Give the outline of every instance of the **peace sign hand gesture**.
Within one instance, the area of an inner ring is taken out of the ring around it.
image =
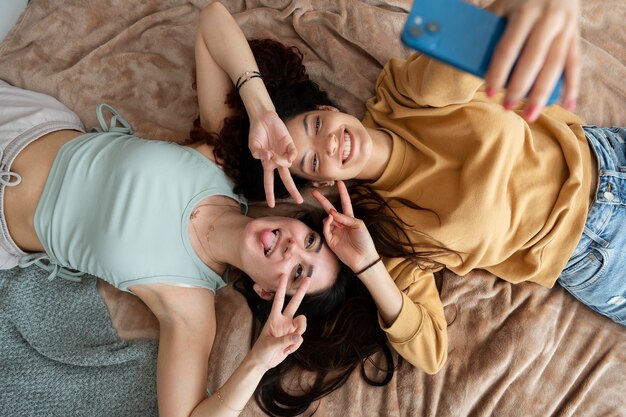
[[[291,196],[298,203],[302,203],[303,199],[296,186],[288,169],[297,155],[297,150],[289,133],[284,123],[279,117],[275,111],[266,111],[258,117],[251,119],[249,135],[249,148],[254,158],[260,159],[263,166],[264,176],[264,185],[267,203],[269,207],[274,207],[275,203],[274,192],[274,170],[278,169],[280,177]]]
[[[324,234],[326,241],[331,249],[344,264],[348,266],[354,271],[360,271],[367,266],[379,258],[376,248],[369,232],[363,221],[354,217],[352,205],[348,191],[343,181],[338,181],[337,184],[343,213],[339,213],[334,207],[330,201],[317,191],[313,191],[313,195],[329,215],[324,221]]]
[[[294,314],[300,305],[310,282],[309,278],[305,277],[287,306],[283,311],[287,282],[287,276],[282,274],[273,302],[271,312],[257,340],[251,350],[251,355],[256,361],[267,369],[271,369],[280,363],[291,353],[295,352],[303,342],[302,335],[306,329],[306,317],[300,314],[294,318]]]

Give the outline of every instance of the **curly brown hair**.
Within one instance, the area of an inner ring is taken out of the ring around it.
[[[295,47],[288,47],[276,41],[266,39],[262,40],[251,40],[249,43],[258,64],[264,83],[280,117],[285,121],[299,114],[314,110],[321,105],[334,105],[325,92],[309,78],[303,63],[303,54]],[[206,143],[214,147],[214,155],[226,174],[235,182],[235,192],[244,195],[249,201],[264,201],[263,172],[261,163],[252,156],[248,148],[248,136],[250,124],[245,108],[237,91],[233,89],[227,96],[225,104],[231,109],[232,115],[225,119],[222,129],[218,134],[205,131],[201,126],[200,119],[196,119],[190,134],[191,143]],[[290,197],[288,192],[275,170],[274,190],[275,196],[280,199]],[[309,181],[292,175],[297,188],[302,188]]]

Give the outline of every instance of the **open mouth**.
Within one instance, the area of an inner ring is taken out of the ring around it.
[[[261,235],[261,241],[263,245],[264,253],[265,257],[269,257],[273,252],[276,247],[279,240],[280,235],[280,231],[277,229],[270,231],[264,231]]]
[[[342,160],[342,164],[344,164],[351,158],[352,154],[352,138],[348,130],[344,131],[343,139],[343,146],[341,160]]]

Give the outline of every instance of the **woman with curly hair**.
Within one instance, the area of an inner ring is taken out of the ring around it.
[[[259,60],[259,68],[245,37],[228,11],[218,2],[207,7],[202,28],[196,40],[196,59],[199,64],[197,72],[200,117],[191,136],[192,141],[213,145],[216,158],[229,176],[234,180],[237,190],[258,200],[262,199],[263,183],[260,179],[259,165],[245,147],[249,137],[250,148],[262,149],[268,140],[278,142],[270,148],[277,149],[289,141],[288,133],[278,116],[288,120],[309,108],[333,104],[309,79],[301,62],[302,57],[296,50],[268,40],[250,42],[252,49]],[[377,247],[364,243],[373,241],[369,234],[359,228],[359,244],[332,247],[338,257],[356,273],[358,283],[367,289],[375,303],[381,327],[391,345],[400,355],[419,368],[432,374],[440,369],[447,356],[446,323],[434,280],[413,280],[414,271],[428,271],[443,267],[437,258],[445,255],[458,256],[437,243],[425,247],[404,243],[412,232],[387,203],[376,194],[364,191],[363,203],[354,205],[356,218],[370,219],[368,224]],[[285,165],[296,156],[292,147],[286,147],[284,154],[260,155],[265,169],[278,168],[279,174],[298,202],[302,200],[295,186],[305,184],[306,179],[294,184]],[[378,254],[397,261],[387,266],[395,273],[409,274],[402,282],[376,279],[382,265]],[[223,43],[214,40],[229,39],[228,49]],[[248,77],[240,78],[243,68],[247,69]],[[261,79],[260,72],[273,75]],[[417,207],[409,201],[403,200],[409,207]],[[273,182],[273,176],[266,177],[266,181]],[[212,95],[204,94],[209,89]]]
[[[213,139],[233,170],[225,169],[248,198],[274,204],[274,193],[300,201],[296,182],[323,185],[338,180],[360,180],[360,185],[350,188],[350,212],[365,222],[375,242],[376,252],[344,244],[330,245],[341,260],[347,261],[356,252],[365,271],[358,275],[376,302],[380,325],[394,349],[414,365],[432,374],[441,368],[447,356],[446,322],[433,274],[444,266],[461,276],[480,267],[512,283],[531,281],[550,288],[558,283],[591,308],[619,323],[626,324],[624,265],[624,247],[621,180],[626,162],[625,129],[583,126],[581,119],[569,111],[575,106],[579,80],[578,33],[579,1],[525,0],[496,1],[490,8],[508,17],[508,28],[497,49],[485,82],[422,55],[388,61],[376,84],[376,95],[366,103],[367,113],[363,121],[338,110],[319,87],[308,79],[298,51],[268,42],[250,42],[259,57],[271,56],[270,63],[260,58],[258,66],[247,52],[248,65],[264,77],[253,79],[257,94],[238,102],[227,87],[215,101],[231,106],[219,115],[226,118],[204,128],[220,134]],[[324,237],[332,243],[332,230],[343,231],[358,224],[342,216],[322,196],[315,194],[330,215]],[[562,71],[566,77],[561,106],[542,107]],[[265,180],[249,184],[236,175],[243,165],[240,160]],[[266,109],[264,122],[250,118],[249,132],[246,113],[255,105]],[[246,147],[264,166],[251,163]],[[217,64],[212,79],[228,69]],[[231,21],[229,39],[240,29]],[[276,166],[283,184],[273,178]],[[296,56],[300,61],[293,67],[287,66]],[[228,22],[228,12],[222,11],[221,19]],[[346,209],[346,190],[340,188]],[[505,93],[498,90],[509,79]],[[285,131],[277,116],[285,120]]]

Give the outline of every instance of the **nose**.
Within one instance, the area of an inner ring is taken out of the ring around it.
[[[336,135],[337,134],[332,133],[328,135],[328,139],[326,143],[326,151],[329,156],[333,156],[336,152],[338,147],[338,139]]]
[[[283,250],[283,257],[286,259],[292,258],[290,257],[293,256],[294,250],[294,242],[292,238],[288,238],[285,240],[285,244]]]
[[[300,248],[295,242],[292,238],[287,238],[283,249],[283,258],[285,259],[289,259],[297,254],[300,250]]]

